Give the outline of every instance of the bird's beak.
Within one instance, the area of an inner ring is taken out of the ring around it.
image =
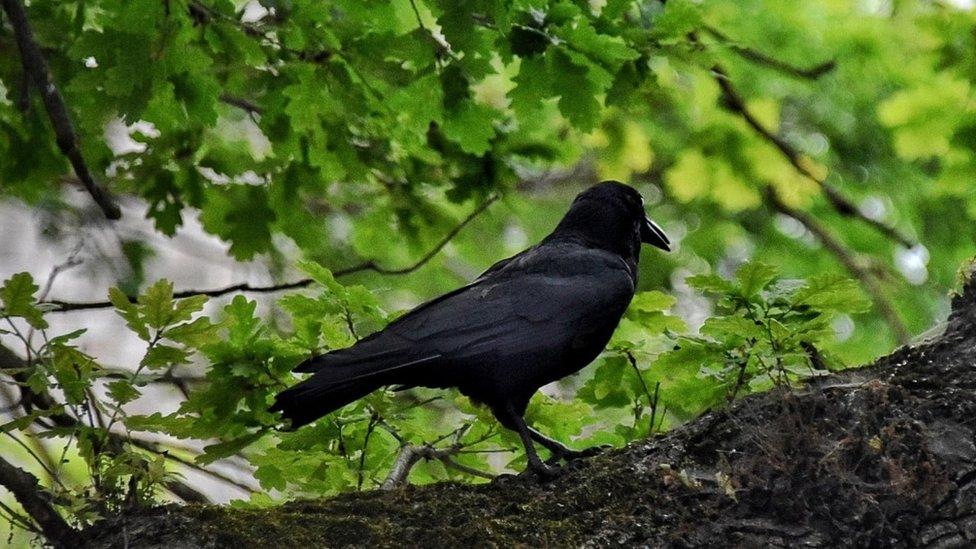
[[[641,241],[659,248],[666,251],[670,251],[670,241],[667,236],[661,228],[646,215],[641,225],[640,233]]]

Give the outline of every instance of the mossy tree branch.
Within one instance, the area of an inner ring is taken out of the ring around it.
[[[321,500],[301,500],[263,509],[204,506],[168,507],[110,519],[84,532],[87,548],[117,547],[122,543],[121,525],[125,523],[130,546],[337,546],[520,545],[543,546],[810,546],[971,546],[976,540],[976,450],[972,420],[976,404],[976,281],[971,279],[954,301],[944,334],[916,347],[903,347],[869,366],[811,379],[804,385],[748,396],[674,430],[574,464],[553,481],[541,483],[530,475],[500,478],[484,484],[443,483],[392,490],[373,490]]]
[[[28,514],[38,525],[49,543],[59,548],[67,548],[72,547],[77,539],[77,532],[57,513],[36,477],[30,473],[19,468],[0,457],[0,484],[10,491]]]

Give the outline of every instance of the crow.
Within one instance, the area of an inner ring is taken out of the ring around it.
[[[309,423],[384,386],[457,388],[462,394],[489,407],[502,426],[519,433],[531,470],[546,478],[557,471],[538,457],[533,440],[549,450],[556,461],[584,456],[528,426],[523,417],[531,396],[542,386],[581,370],[602,352],[636,291],[640,245],[644,242],[670,252],[670,241],[661,228],[646,216],[641,195],[634,188],[609,180],[581,192],[554,231],[537,245],[495,264],[471,283],[421,305],[356,344],[309,359],[295,368],[295,372],[314,372],[310,378],[278,394],[270,410],[280,411],[293,429]]]

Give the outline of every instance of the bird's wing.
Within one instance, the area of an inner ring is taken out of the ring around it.
[[[567,248],[550,246],[536,248],[513,258],[505,264],[492,269],[473,283],[418,307],[396,320],[387,327],[349,348],[333,352],[316,359],[315,370],[328,366],[355,366],[358,371],[386,371],[403,368],[412,369],[443,363],[463,368],[466,362],[492,360],[550,349],[554,352],[581,344],[581,340],[595,331],[615,326],[634,293],[633,283],[625,264],[617,256],[576,246]]]

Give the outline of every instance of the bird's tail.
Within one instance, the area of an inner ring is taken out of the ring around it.
[[[382,386],[402,383],[399,373],[404,369],[426,363],[433,359],[403,360],[402,355],[394,358],[393,353],[384,353],[366,357],[358,356],[346,349],[316,357],[298,366],[294,371],[303,372],[315,371],[312,377],[278,394],[269,411],[281,411],[284,418],[288,419],[292,428],[300,427],[365,396]]]
[[[385,384],[367,378],[350,382],[332,383],[323,382],[317,375],[278,394],[270,411],[281,411],[284,418],[289,419],[291,428],[296,428],[307,424],[366,395]]]

